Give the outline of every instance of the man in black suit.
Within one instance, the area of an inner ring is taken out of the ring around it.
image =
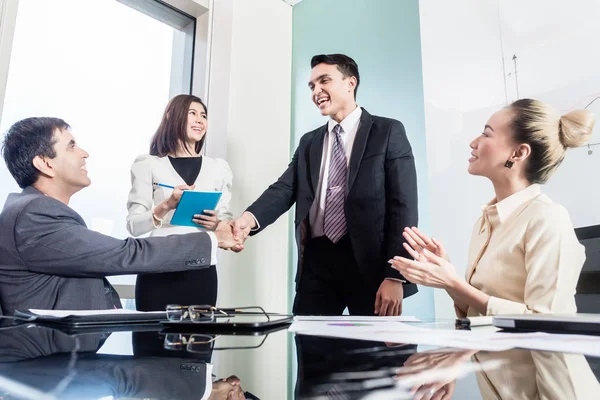
[[[331,117],[327,124],[303,136],[288,168],[240,217],[232,222],[235,238],[241,240],[266,228],[296,203],[295,224],[299,258],[296,279],[296,295],[293,308],[294,314],[315,315],[340,315],[347,306],[352,315],[401,315],[402,298],[418,292],[416,285],[408,283],[387,261],[397,255],[406,255],[402,234],[404,227],[416,226],[418,221],[416,172],[412,151],[403,126],[399,121],[371,115],[356,104],[356,92],[360,81],[358,68],[354,60],[343,54],[315,55],[311,61],[312,70],[309,85],[314,103],[322,114]]]
[[[347,400],[362,399],[370,395],[375,398],[377,390],[392,391],[397,395],[387,398],[412,398],[406,387],[397,386],[398,382],[396,378],[398,369],[405,366],[406,361],[417,352],[417,345],[407,344],[398,344],[331,337],[324,337],[296,334],[295,339],[297,367],[297,376],[295,390],[295,399],[343,399]]]

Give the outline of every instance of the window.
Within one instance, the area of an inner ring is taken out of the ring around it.
[[[70,205],[81,214],[90,228],[118,238],[129,236],[125,226],[127,197],[130,187],[130,167],[137,155],[148,153],[150,140],[159,122],[168,99],[178,93],[190,93],[196,19],[161,2],[153,0],[53,0],[19,0],[8,77],[0,125],[0,131],[5,132],[15,121],[32,116],[52,116],[62,118],[71,125],[77,143],[91,155],[87,163],[92,185],[74,196]],[[0,206],[4,204],[7,194],[20,190],[2,161],[0,165]],[[112,283],[131,284],[134,277],[113,277]]]

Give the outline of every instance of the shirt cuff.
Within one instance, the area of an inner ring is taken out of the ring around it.
[[[206,231],[211,240],[211,259],[210,265],[217,265],[218,262],[217,257],[218,244],[218,240],[215,233],[210,231]]]
[[[256,226],[255,228],[251,229],[252,232],[260,230],[260,225],[258,221],[254,215],[254,214],[249,211],[246,211],[247,213],[251,215],[255,222]]]
[[[398,279],[399,278],[394,278],[386,277],[385,280],[390,280],[403,283],[406,283],[406,280]]]
[[[486,312],[486,315],[491,316],[496,315],[517,314],[521,314],[530,313],[527,308],[524,304],[500,298],[492,296],[491,295],[488,301]]]

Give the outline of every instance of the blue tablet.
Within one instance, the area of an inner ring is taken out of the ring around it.
[[[215,210],[218,202],[223,192],[206,192],[184,191],[180,201],[171,220],[170,224],[174,225],[200,227],[200,226],[192,221],[194,214],[202,214],[204,210]]]

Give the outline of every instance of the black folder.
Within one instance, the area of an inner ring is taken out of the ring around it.
[[[501,315],[493,317],[493,325],[507,331],[517,331],[540,332],[571,334],[600,335],[600,314],[594,314],[579,313],[573,314],[541,314],[534,314]]]
[[[83,310],[73,311],[71,315],[67,311],[42,310],[30,310],[24,311],[16,310],[14,314],[15,320],[19,322],[31,322],[74,327],[113,325],[126,324],[141,324],[158,323],[167,319],[166,312],[159,311],[153,312],[129,312],[119,309],[113,310]],[[53,315],[43,315],[46,313],[61,313],[66,315],[61,316]],[[77,315],[84,312],[90,313],[88,315]]]

